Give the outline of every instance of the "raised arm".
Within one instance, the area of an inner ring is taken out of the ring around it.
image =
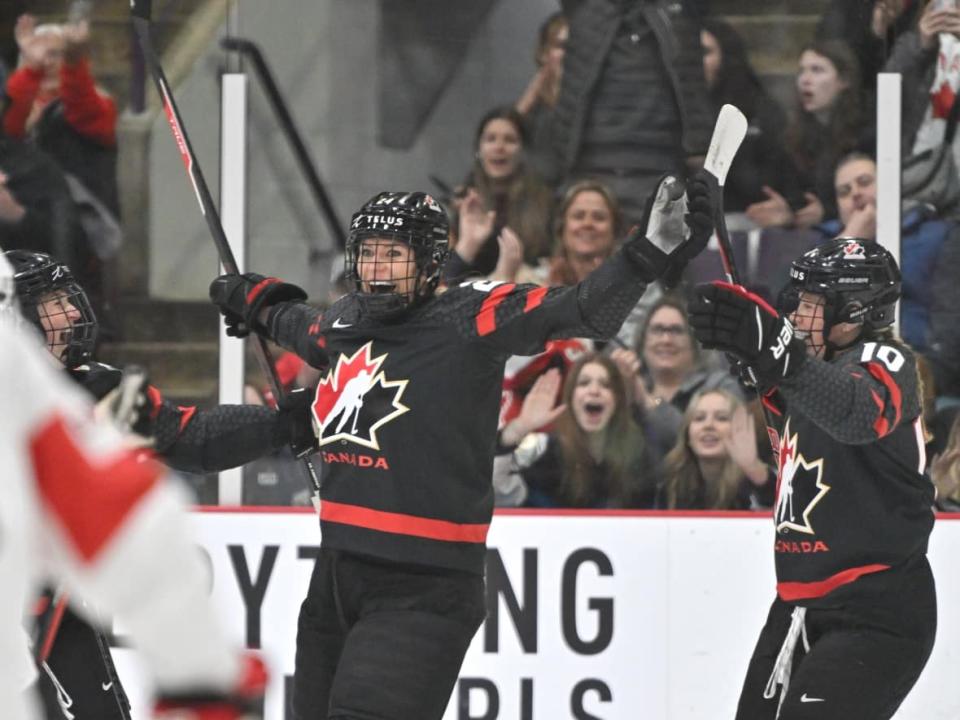
[[[667,285],[675,284],[687,262],[705,248],[713,229],[710,190],[706,174],[699,174],[684,193],[682,184],[669,177],[661,181],[648,202],[643,221],[632,229],[622,247],[578,285],[566,288],[550,288],[485,281],[473,283],[468,287],[487,295],[476,300],[478,307],[475,323],[465,329],[505,352],[517,354],[536,352],[547,340],[566,337],[608,338],[615,334],[650,282],[662,278]]]

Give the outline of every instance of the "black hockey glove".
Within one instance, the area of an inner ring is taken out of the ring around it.
[[[734,356],[748,366],[748,374],[756,385],[764,390],[774,387],[797,371],[807,359],[804,342],[795,336],[793,326],[761,298],[741,286],[719,281],[697,285],[693,300],[688,307],[689,321],[695,336],[705,348],[720,350]]]
[[[91,361],[69,369],[68,372],[74,381],[78,383],[98,401],[104,397],[118,386],[123,376],[123,371],[118,368],[102,363]]]
[[[260,310],[280,302],[306,300],[307,294],[298,286],[284,282],[276,278],[264,276],[254,273],[228,274],[219,276],[211,283],[209,292],[211,300],[219,308],[225,319],[228,335],[239,338],[246,337],[252,331],[266,329],[257,320]]]
[[[685,193],[683,184],[671,176],[663,176],[648,200],[642,221],[632,228],[624,245],[625,254],[640,270],[642,278],[648,283],[661,277],[668,288],[677,283],[687,262],[704,250],[713,232],[713,207],[710,174],[700,170],[687,184]]]
[[[314,397],[314,390],[301,388],[294,390],[282,398],[278,404],[280,421],[294,455],[299,458],[315,452],[319,449],[318,439],[314,429],[311,409]]]
[[[154,714],[155,720],[263,720],[263,700],[268,678],[267,671],[262,661],[251,653],[246,653],[243,659],[244,663],[241,680],[235,687],[226,692],[209,688],[198,687],[170,692],[158,691]]]
[[[97,399],[95,411],[96,416],[110,422],[123,432],[132,432],[145,438],[153,438],[156,418],[163,400],[160,392],[149,384],[146,372],[139,366],[131,365],[123,370],[101,363],[89,362],[70,370],[70,375]]]

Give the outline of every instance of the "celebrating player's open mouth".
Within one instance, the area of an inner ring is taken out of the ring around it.
[[[398,294],[407,298],[412,297],[416,280],[417,271],[412,252],[408,245],[385,238],[372,237],[363,240],[357,257],[357,270],[365,292],[372,294]]]

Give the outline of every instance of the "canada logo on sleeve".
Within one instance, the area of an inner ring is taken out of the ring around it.
[[[389,380],[380,368],[388,354],[372,357],[372,340],[359,348],[352,356],[340,355],[336,364],[319,383],[312,408],[313,420],[320,447],[342,439],[375,450],[380,450],[377,434],[378,429],[410,410],[400,402],[408,380]]]

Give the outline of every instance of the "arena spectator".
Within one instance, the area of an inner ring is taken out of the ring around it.
[[[559,206],[555,226],[555,248],[549,264],[549,285],[574,285],[582,280],[613,252],[623,231],[622,217],[617,199],[607,186],[596,180],[584,180],[571,185],[564,194]]]
[[[831,0],[816,29],[815,37],[819,40],[842,40],[848,44],[857,57],[861,75],[861,84],[867,96],[867,106],[873,109],[876,90],[876,74],[882,71],[896,40],[915,23],[924,0]]]
[[[717,363],[717,368],[711,367],[712,355],[707,356],[702,353],[690,329],[683,300],[673,293],[659,297],[651,306],[638,335],[635,350],[620,348],[613,351],[612,356],[631,383],[627,391],[635,406],[638,417],[642,417],[648,430],[648,436],[655,453],[662,456],[673,446],[683,419],[683,415],[693,395],[718,387],[742,398],[743,392],[738,382],[728,370],[725,363]]]
[[[903,279],[900,313],[901,319],[900,335],[917,351],[926,351],[930,345],[930,317],[936,275],[943,274],[955,281],[960,275],[960,267],[948,265],[941,260],[941,250],[947,237],[958,232],[956,226],[938,219],[927,206],[906,206],[901,221],[901,271]],[[816,228],[823,236],[824,241],[839,237],[852,237],[872,241],[876,240],[876,164],[872,158],[862,153],[854,153],[842,158],[835,172],[835,190],[839,219],[820,224]]]
[[[824,41],[811,44],[801,53],[797,78],[797,106],[786,132],[785,140],[788,152],[799,173],[806,203],[794,212],[788,212],[789,203],[778,192],[767,192],[768,213],[785,212],[791,219],[787,224],[805,228],[836,216],[833,182],[835,167],[840,158],[850,152],[872,145],[872,130],[865,130],[858,64],[851,50],[840,41]]]
[[[772,506],[776,474],[759,459],[753,416],[738,397],[724,390],[712,389],[696,395],[688,406],[675,444],[664,460],[662,495],[658,505],[670,509],[710,509],[714,510],[755,509]]]
[[[669,0],[561,0],[561,6],[570,28],[563,64],[563,76],[554,116],[553,140],[564,185],[588,177],[602,180],[616,194],[629,224],[640,221],[645,200],[663,172],[681,176],[687,164],[697,164],[706,152],[713,122],[708,110],[696,13],[690,2]]]
[[[9,77],[6,85],[9,102],[3,114],[3,128],[7,136],[17,139],[32,138],[61,165],[65,172],[79,179],[89,191],[115,215],[119,215],[116,180],[116,126],[117,110],[113,99],[102,89],[96,86],[88,56],[90,33],[88,20],[58,25],[38,25],[31,15],[23,15],[16,21],[15,36],[20,51],[21,65]]]
[[[539,378],[524,401],[521,413],[501,430],[500,441],[501,449],[513,449],[514,460],[526,490],[525,505],[537,507],[574,507],[587,508],[652,507],[656,488],[653,465],[650,461],[642,431],[631,415],[623,381],[616,364],[603,355],[592,353],[583,356],[574,364],[563,383],[562,404],[557,403],[556,391],[562,381],[559,371],[552,368]],[[550,432],[533,432],[551,425],[555,426]]]
[[[75,206],[60,168],[49,157],[32,146],[0,135],[0,250],[27,249],[50,254],[70,260],[76,258],[77,248],[83,241]]]
[[[916,26],[907,31],[898,39],[884,70],[902,74],[902,146],[906,156],[940,148],[944,142],[949,117],[960,87],[960,11],[954,3],[928,2],[925,7]],[[938,197],[937,210],[944,219],[960,220],[960,199],[953,197]],[[960,143],[955,135],[952,148],[955,167],[960,167]]]
[[[943,452],[932,457],[929,468],[930,475],[937,489],[937,504],[940,509],[951,511],[960,511],[960,416],[956,416],[949,434],[949,438]]]
[[[787,199],[790,207],[799,208],[804,204],[802,192],[797,182],[795,172],[784,148],[783,132],[786,125],[786,114],[765,88],[750,63],[742,37],[726,22],[718,18],[704,19],[701,32],[704,72],[712,112],[715,117],[724,104],[732,104],[743,112],[749,123],[748,131],[727,176],[724,192],[725,212],[744,212],[762,227],[787,224],[790,216],[765,213],[765,188],[774,188]]]
[[[518,264],[517,273],[501,276],[495,271],[495,278],[511,282],[530,282],[553,285],[574,285],[586,278],[601,262],[612,254],[622,230],[618,202],[606,186],[597,181],[588,180],[576,183],[569,188],[560,202],[554,225],[555,249],[549,264],[543,263],[535,269]],[[500,421],[502,425],[518,414],[524,398],[537,378],[548,368],[557,368],[563,376],[580,355],[594,348],[593,340],[581,338],[549,341],[543,353],[530,357],[513,356],[507,363],[504,378]],[[502,267],[505,256],[502,252],[498,268]]]
[[[14,32],[20,55],[20,65],[9,77],[6,84],[7,103],[2,116],[3,131],[9,138],[32,141],[61,167],[73,200],[84,241],[77,243],[69,256],[56,251],[55,256],[71,259],[71,265],[86,288],[107,336],[113,336],[117,329],[112,310],[116,293],[111,265],[122,243],[118,186],[116,132],[117,108],[112,98],[95,84],[89,61],[90,25],[86,18],[62,24],[37,25],[34,16],[24,14],[18,18]]]
[[[534,57],[537,69],[515,106],[527,125],[529,142],[526,151],[526,157],[531,167],[549,181],[555,182],[558,174],[550,136],[553,112],[559,93],[565,48],[569,33],[567,22],[562,12],[554,12],[541,25]]]
[[[456,235],[455,250],[445,271],[447,279],[456,279],[470,273],[488,275],[496,268],[500,245],[498,239],[508,228],[522,248],[522,257],[527,264],[536,265],[539,259],[549,254],[549,225],[553,194],[540,177],[526,167],[523,157],[526,135],[522,118],[513,107],[500,107],[492,110],[485,115],[478,126],[474,143],[475,157],[472,169],[463,187],[461,197],[454,202]]]

